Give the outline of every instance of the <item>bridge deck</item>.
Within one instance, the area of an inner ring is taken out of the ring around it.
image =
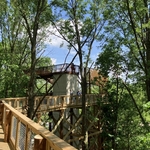
[[[8,144],[9,143],[4,142],[4,134],[1,124],[0,126],[0,150],[11,150]]]

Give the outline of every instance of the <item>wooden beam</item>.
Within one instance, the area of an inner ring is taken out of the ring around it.
[[[64,113],[63,113],[59,120],[52,131],[50,132],[54,133],[60,124],[61,122],[64,118]]]
[[[72,127],[69,131],[65,136],[63,139],[63,140],[67,140],[66,139],[69,135],[72,131],[73,132],[78,125],[82,119],[82,117],[81,115],[73,126],[72,124]]]
[[[46,148],[46,141],[43,137],[39,135],[35,135],[34,138],[34,150],[45,150]]]
[[[90,123],[87,129],[87,131],[90,129],[95,122],[95,120],[91,121],[93,122],[90,121]],[[98,113],[96,114],[97,115],[93,117],[99,117],[97,116],[101,113],[98,111]]]

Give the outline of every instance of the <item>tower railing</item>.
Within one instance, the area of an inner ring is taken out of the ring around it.
[[[68,63],[63,63],[65,64],[60,64],[48,66],[36,67],[36,71],[37,73],[41,73],[52,72],[50,73],[59,72],[65,72],[63,71],[67,72],[71,72],[72,70],[72,66],[71,68],[72,65]],[[79,66],[77,65],[73,65],[75,73],[79,73]]]

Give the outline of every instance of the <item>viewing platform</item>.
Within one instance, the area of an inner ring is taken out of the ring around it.
[[[48,66],[38,67],[37,66],[35,70],[37,77],[37,79],[41,79],[40,78],[47,80],[48,79],[52,79],[54,74],[59,74],[57,73],[61,74],[60,73],[66,74],[65,73],[71,74],[75,74],[78,75],[79,73],[79,66],[77,65],[73,65],[73,68],[72,65],[68,63],[63,63],[65,64],[60,64]],[[25,70],[23,71],[27,74],[29,74],[30,70]]]

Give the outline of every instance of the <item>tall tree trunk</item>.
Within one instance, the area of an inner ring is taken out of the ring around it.
[[[150,29],[147,29],[146,42],[145,46],[146,44],[146,60],[147,64],[146,69],[146,88],[148,101],[150,101]]]
[[[29,93],[28,98],[28,104],[29,108],[28,109],[27,116],[30,118],[32,118],[32,116],[34,108],[34,102],[35,92],[34,94],[35,86],[36,79],[35,75],[35,71],[36,57],[36,44],[33,44],[32,48],[31,46],[31,64],[30,75],[30,79],[28,89],[28,95]]]
[[[146,64],[145,68],[146,80],[146,89],[148,101],[150,101],[150,29],[148,26],[145,30],[146,35],[144,40],[142,41],[144,41],[143,45],[145,45],[146,53]],[[147,13],[146,13],[144,18],[145,22],[145,23],[149,23],[150,13],[150,12],[149,12]],[[149,5],[148,0],[145,0],[144,3],[145,7],[148,8],[148,12],[149,10],[150,11],[149,8]]]
[[[86,99],[87,89],[86,74],[86,68],[83,68],[85,69],[81,71],[83,71],[82,74],[81,78],[82,80],[81,86],[82,88],[82,135],[84,138],[82,142],[82,149],[84,150],[88,149],[88,137],[86,136],[89,136],[85,133],[87,132],[86,129],[86,105],[85,107]]]

